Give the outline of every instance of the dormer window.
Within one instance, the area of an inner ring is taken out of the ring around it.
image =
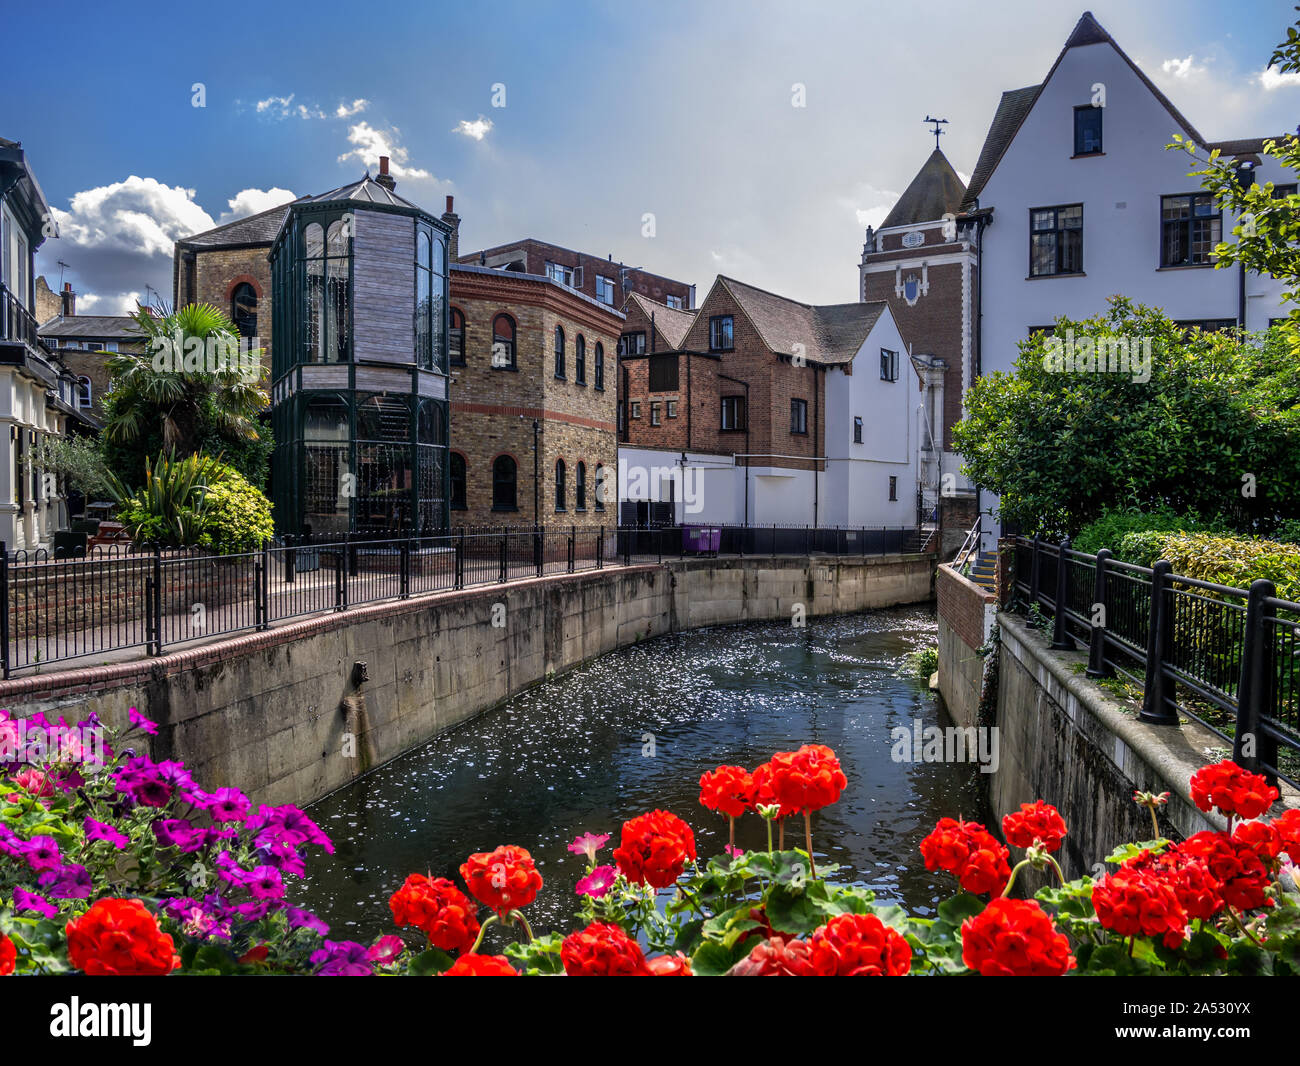
[[[1074,108],[1074,152],[1076,156],[1102,153],[1102,125],[1104,108],[1088,105]]]

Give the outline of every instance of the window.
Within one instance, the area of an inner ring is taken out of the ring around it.
[[[565,338],[563,328],[556,326],[554,333],[555,369],[554,376],[562,380],[566,376],[565,359]]]
[[[709,342],[710,350],[732,350],[734,338],[733,333],[733,315],[711,317],[709,323]]]
[[[1214,247],[1221,239],[1221,213],[1215,205],[1212,194],[1191,194],[1185,195],[1162,196],[1161,201],[1162,235],[1161,267],[1210,264]]]
[[[566,470],[564,460],[558,459],[555,466],[555,511],[566,511]]]
[[[467,510],[466,493],[466,464],[465,457],[459,453],[453,452],[450,457],[450,507],[454,510]]]
[[[575,379],[578,384],[582,385],[586,385],[586,356],[585,339],[580,333],[575,340]]]
[[[351,316],[351,293],[349,280],[351,245],[350,230],[340,217],[328,223],[328,231],[318,222],[307,223],[302,232],[302,261],[300,265],[305,281],[304,331],[302,335],[305,361],[311,363],[338,363],[350,360]]]
[[[605,469],[602,464],[597,464],[595,470],[595,498],[594,509],[598,512],[604,512],[605,496],[608,490],[605,483]]]
[[[678,363],[678,357],[676,353],[649,355],[648,378],[648,387],[651,392],[675,391],[679,388]]]
[[[547,276],[553,280],[569,287],[581,288],[582,283],[582,272],[581,267],[574,268],[551,262],[547,262],[546,267]]]
[[[1090,105],[1083,105],[1074,109],[1074,155],[1098,154],[1102,152],[1102,119],[1104,108]]]
[[[115,353],[119,351],[119,342],[115,341],[107,341],[103,343],[102,350]]]
[[[898,352],[882,348],[880,352],[880,379],[892,382],[898,380]]]
[[[674,400],[668,400],[665,405],[666,409],[666,416],[671,419],[675,419],[677,416],[677,405],[678,401]]]
[[[599,391],[604,391],[604,357],[603,344],[597,341],[594,352],[594,388]]]
[[[415,288],[415,319],[414,340],[417,365],[424,368],[445,371],[444,328],[447,287],[445,246],[440,238],[429,225],[418,224],[416,235]]]
[[[790,433],[795,434],[806,435],[808,431],[807,420],[807,401],[802,399],[792,399],[790,403]]]
[[[641,415],[641,405],[639,401],[631,401],[630,406],[630,419],[640,419]]]
[[[683,299],[682,297],[670,294],[665,296],[665,303],[667,307],[680,310],[683,309]]]
[[[853,443],[858,444],[863,443],[863,419],[859,416],[855,416],[853,420]]]
[[[1083,209],[1082,204],[1031,210],[1030,255],[1030,276],[1046,276],[1082,272],[1082,217]]]
[[[889,501],[897,501],[897,476],[889,476]]]
[[[515,460],[506,454],[495,458],[493,466],[493,511],[517,511],[517,472]]]
[[[452,308],[450,314],[449,352],[451,365],[465,365],[465,320],[463,315],[459,310]]]
[[[595,288],[597,300],[611,307],[615,305],[615,284],[613,279],[602,275],[597,275]]]
[[[746,417],[745,400],[744,396],[723,396],[721,400],[721,430],[744,430]]]
[[[79,398],[78,403],[79,407],[83,409],[89,409],[92,405],[92,383],[89,377],[83,376],[78,378],[78,394]]]
[[[241,337],[252,338],[257,334],[257,296],[251,284],[244,282],[234,288],[231,299],[231,319]]]
[[[577,511],[586,511],[586,470],[585,463],[580,461],[577,465],[576,473],[575,492],[575,502]]]
[[[622,347],[622,355],[637,355],[644,354],[646,349],[646,338],[644,332],[635,332],[622,335],[620,343]]]
[[[514,320],[505,314],[499,314],[493,321],[493,334],[492,367],[503,369],[516,369],[516,330]]]
[[[1283,184],[1279,185],[1275,184],[1272,195],[1274,199],[1282,199],[1297,194],[1298,187],[1295,182],[1290,184]]]
[[[661,405],[657,400],[650,402],[650,424],[653,426],[659,426],[661,423],[660,415]]]

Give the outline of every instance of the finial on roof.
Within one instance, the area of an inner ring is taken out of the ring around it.
[[[933,132],[936,142],[936,151],[939,150],[939,137],[946,132],[939,128],[950,120],[934,118],[927,115],[923,123],[934,125]]]

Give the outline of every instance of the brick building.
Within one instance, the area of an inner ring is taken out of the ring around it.
[[[625,318],[621,313],[549,277],[463,264],[453,266],[450,273],[451,333],[452,525],[562,528],[612,526],[616,521],[613,480],[617,466],[615,353]]]
[[[108,357],[115,352],[144,352],[145,344],[133,319],[126,316],[77,315],[76,296],[68,282],[63,289],[37,304],[44,311],[56,310],[40,321],[38,332],[42,341],[77,378],[78,408],[98,420],[103,418],[103,401],[109,386]],[[45,280],[38,277],[38,298]]]
[[[919,429],[911,410],[922,401],[918,374],[911,368],[897,327],[884,302],[820,306],[805,304],[720,276],[693,317],[630,300],[620,365],[623,441],[619,486],[623,521],[670,519],[678,521],[823,526],[836,525],[915,525]]]
[[[528,238],[519,241],[460,255],[459,262],[507,271],[546,276],[581,293],[610,308],[621,309],[633,294],[639,294],[657,303],[685,310],[693,309],[695,302],[695,286],[615,262],[612,255],[603,258],[534,239]]]

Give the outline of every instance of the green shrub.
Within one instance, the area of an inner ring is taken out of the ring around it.
[[[228,553],[256,551],[273,535],[272,505],[265,495],[233,467],[223,467],[219,479],[209,485],[205,493],[206,507],[198,544],[218,553]]]
[[[1270,579],[1276,587],[1278,597],[1294,601],[1300,598],[1300,545],[1206,533],[1176,533],[1166,535],[1160,545],[1159,558],[1167,559],[1176,574],[1233,587],[1248,588],[1253,581],[1262,578]]]
[[[1280,523],[1273,536],[1274,540],[1285,543],[1300,545],[1300,519],[1289,519]]]
[[[1196,518],[1178,514],[1168,507],[1143,511],[1135,507],[1107,509],[1096,519],[1084,526],[1072,540],[1072,548],[1092,555],[1103,547],[1118,555],[1124,537],[1135,532],[1192,530],[1203,528]]]

